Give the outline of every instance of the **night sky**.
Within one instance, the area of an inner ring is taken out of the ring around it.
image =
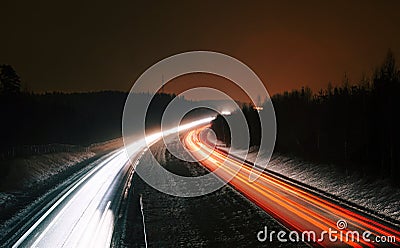
[[[250,3],[227,1],[113,1],[45,1],[2,1],[1,14],[0,64],[12,64],[30,90],[38,92],[49,91],[65,91],[129,90],[132,84],[145,69],[161,59],[177,53],[193,50],[209,50],[221,52],[237,58],[247,64],[258,74],[272,94],[307,85],[315,90],[326,87],[327,83],[340,84],[345,71],[354,82],[360,79],[363,72],[369,74],[383,59],[390,47],[399,58],[400,54],[400,1],[331,1],[300,1],[273,3],[258,0]]]

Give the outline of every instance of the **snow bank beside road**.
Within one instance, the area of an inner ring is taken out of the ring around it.
[[[97,155],[101,155],[123,146],[122,138],[94,144],[89,146],[84,149],[77,149],[65,152],[66,151],[58,151],[51,153],[27,156],[22,156],[6,160],[0,160],[0,165],[4,168],[9,168],[5,170],[5,174],[1,175],[0,191],[11,192],[29,188],[33,185],[39,184],[60,173],[66,171],[73,166]]]
[[[42,182],[57,174],[66,170],[70,167],[96,155],[94,152],[88,151],[86,152],[58,153],[31,156],[26,158],[18,158],[6,161],[8,163],[10,169],[7,176],[4,177],[4,181],[2,183],[2,188],[10,190],[17,190],[31,187],[34,184]]]
[[[374,211],[380,214],[396,220],[400,222],[400,189],[392,186],[386,181],[372,181],[357,174],[347,175],[337,169],[334,165],[310,163],[302,160],[281,155],[273,155],[266,169],[268,169],[308,185],[329,193],[339,198],[356,204],[360,206]],[[246,151],[231,149],[231,153],[240,157],[245,157]],[[254,162],[256,158],[256,152],[252,152],[247,155],[247,160]],[[268,161],[261,156],[259,159],[260,163]]]
[[[6,212],[15,212],[14,206],[26,205],[57,184],[60,183],[76,172],[87,166],[86,162],[113,150],[119,149],[123,145],[122,138],[112,140],[91,145],[86,148],[75,151],[63,152],[58,152],[14,158],[6,160],[0,160],[0,165],[4,172],[1,176],[0,185],[0,222],[11,215]]]
[[[0,192],[0,210],[4,203],[5,204],[7,202],[13,202],[15,200],[15,196],[12,194]]]

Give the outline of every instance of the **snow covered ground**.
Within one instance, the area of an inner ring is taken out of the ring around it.
[[[112,140],[91,145],[81,151],[67,152],[58,152],[15,158],[0,162],[7,165],[10,169],[7,173],[7,175],[3,175],[4,180],[0,184],[0,205],[10,195],[3,192],[11,192],[24,190],[47,180],[55,175],[65,171],[79,163],[95,156],[96,155],[100,155],[123,146],[122,138]]]
[[[378,181],[372,181],[360,176],[356,174],[348,175],[338,170],[334,165],[309,163],[296,158],[292,158],[281,155],[273,155],[266,169],[268,169],[303,183],[334,195],[338,198],[352,202],[365,208],[369,209],[393,219],[400,221],[400,189],[395,187],[390,186],[389,182],[384,180]],[[230,152],[240,157],[245,157],[246,151],[232,149]],[[257,152],[252,152],[247,155],[247,160],[254,162],[257,155]],[[260,159],[261,163],[268,160],[261,155]]]
[[[112,140],[91,145],[86,149],[81,149],[87,151],[71,152],[60,152],[16,158],[0,162],[6,164],[10,169],[6,175],[2,175],[3,180],[0,183],[0,218],[3,222],[5,218],[10,218],[9,214],[2,216],[16,205],[29,205],[30,201],[38,201],[40,194],[44,193],[56,184],[62,183],[64,177],[68,177],[87,166],[80,163],[96,156],[99,156],[122,146],[122,138]],[[53,180],[54,176],[60,179]]]
[[[11,163],[10,170],[3,183],[8,189],[15,190],[19,190],[29,188],[33,185],[47,180],[51,177],[66,170],[72,166],[94,156],[96,154],[88,150],[87,152],[57,153],[31,156],[26,158],[17,158],[7,162]]]
[[[6,202],[13,202],[15,198],[14,194],[7,193],[1,192],[0,193],[0,210]]]

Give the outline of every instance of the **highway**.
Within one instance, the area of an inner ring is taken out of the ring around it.
[[[56,201],[46,208],[39,212],[37,218],[34,218],[26,220],[26,230],[21,230],[16,233],[12,239],[10,246],[17,247],[110,247],[116,220],[121,202],[127,195],[126,187],[132,179],[132,174],[139,159],[141,154],[150,146],[165,136],[171,135],[210,122],[213,118],[206,118],[173,128],[165,131],[152,134],[125,147],[111,153],[102,158],[98,165],[85,174],[80,177],[64,192],[56,197]],[[130,160],[126,151],[130,151]]]
[[[121,202],[126,196],[126,186],[131,180],[136,165],[144,151],[151,145],[158,141],[164,136],[183,132],[182,141],[190,153],[204,166],[210,171],[214,171],[218,177],[224,180],[233,177],[228,183],[235,189],[268,213],[281,223],[289,230],[298,231],[300,234],[305,231],[312,231],[316,233],[315,240],[311,235],[310,240],[302,240],[314,246],[372,247],[383,244],[388,247],[400,245],[400,233],[398,227],[375,217],[337,203],[264,171],[256,181],[250,183],[249,178],[252,165],[238,160],[222,151],[215,149],[204,137],[205,124],[209,123],[213,118],[208,118],[187,124],[159,133],[147,136],[145,140],[139,140],[129,145],[130,161],[124,147],[103,157],[95,167],[77,179],[61,194],[56,197],[52,203],[37,213],[39,217],[26,220],[26,227],[15,234],[9,247],[110,247]],[[346,240],[346,231],[355,231],[360,232],[360,241]],[[327,233],[322,240],[320,235],[329,230],[337,232],[330,235],[337,241],[329,240]],[[386,243],[377,243],[378,237],[391,237]],[[338,225],[338,219],[346,222],[344,228]],[[361,235],[369,231],[368,240],[364,240]],[[257,232],[253,236],[257,238]]]
[[[109,247],[113,231],[115,216],[118,209],[125,176],[131,168],[128,158],[124,149],[121,149],[106,156],[103,161],[81,178],[66,192],[49,208],[45,211],[15,243],[12,247],[95,247]],[[139,146],[137,152],[141,150]]]
[[[204,166],[225,181],[234,176],[229,182],[230,185],[281,223],[288,229],[295,232],[290,238],[304,240],[313,246],[332,247],[374,247],[378,246],[391,247],[400,245],[400,235],[399,228],[380,219],[334,202],[320,195],[311,192],[290,182],[281,179],[265,171],[252,183],[249,179],[252,168],[251,164],[239,160],[214,147],[206,140],[202,134],[206,127],[190,131],[183,137],[183,142],[190,153]],[[277,239],[277,234],[272,232],[266,235],[266,230],[258,235],[263,242],[273,238]],[[281,236],[281,240],[288,240],[289,234]]]

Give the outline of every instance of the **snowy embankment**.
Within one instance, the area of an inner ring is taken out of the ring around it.
[[[8,189],[13,190],[18,190],[31,187],[33,185],[45,181],[53,176],[66,170],[72,166],[94,156],[94,152],[89,151],[85,152],[57,153],[38,155],[25,158],[18,158],[6,161],[11,164],[9,173],[2,183]]]
[[[67,152],[59,152],[15,158],[7,160],[0,161],[5,166],[9,168],[6,175],[2,175],[3,180],[0,183],[0,210],[7,207],[17,200],[18,196],[22,194],[26,195],[31,191],[40,186],[53,177],[62,173],[67,172],[78,164],[93,157],[121,147],[122,143],[121,139],[116,139],[110,141],[94,144],[81,151]]]
[[[400,221],[400,189],[389,185],[388,181],[383,180],[379,181],[373,181],[356,174],[348,175],[338,170],[334,165],[309,163],[298,159],[282,155],[273,155],[269,163],[266,168],[270,170],[326,192],[330,193],[338,198],[354,203],[362,207],[366,208],[393,219]],[[243,158],[246,157],[246,151],[231,149],[230,153]],[[256,160],[257,152],[252,152],[247,155],[247,160],[253,162]],[[261,155],[257,160],[259,164],[265,163],[267,159]]]

